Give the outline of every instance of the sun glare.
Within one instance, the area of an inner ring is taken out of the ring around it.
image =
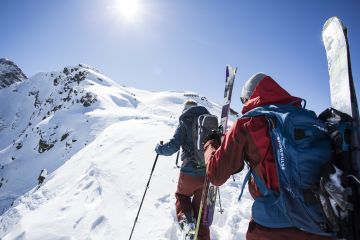
[[[123,18],[127,21],[132,21],[136,20],[139,16],[140,12],[141,9],[139,0],[118,0],[116,8],[117,8],[118,12],[121,16]]]

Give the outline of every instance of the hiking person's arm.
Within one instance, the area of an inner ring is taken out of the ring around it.
[[[223,184],[233,174],[242,170],[244,166],[244,160],[243,153],[244,155],[245,137],[243,140],[240,133],[244,130],[242,126],[241,120],[238,120],[228,131],[224,137],[221,144],[214,139],[207,141],[204,147],[205,153],[205,160],[207,167],[207,175],[212,183],[218,186]]]
[[[183,122],[180,122],[172,138],[166,143],[162,145],[159,144],[157,145],[155,150],[157,154],[162,155],[169,156],[173,154],[179,150],[181,145],[184,141],[186,136],[186,130]]]

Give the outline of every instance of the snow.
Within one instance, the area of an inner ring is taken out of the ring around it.
[[[17,85],[0,90],[0,102],[4,103],[0,110],[0,176],[4,178],[0,193],[0,209],[4,210],[0,220],[0,239],[14,239],[128,239],[155,159],[154,147],[161,140],[166,141],[171,138],[177,125],[183,102],[192,97],[219,117],[221,106],[195,93],[170,91],[152,92],[119,85],[93,68],[84,64],[74,67],[68,67],[62,71],[40,73]],[[175,193],[179,170],[175,165],[176,154],[169,157],[159,156],[134,232],[132,239],[179,239],[180,234],[175,219]],[[245,173],[234,175],[235,181],[231,178],[220,188],[222,206],[226,211],[222,214],[216,212],[211,231],[212,239],[244,239],[250,217],[252,201],[249,192],[245,192],[240,203],[237,200]],[[44,167],[50,172],[42,187],[35,191],[37,176]],[[80,100],[88,93],[97,100],[85,107]],[[41,139],[54,147],[39,153],[39,143]],[[85,72],[85,78],[75,78],[81,72]],[[232,116],[230,124],[234,121]]]

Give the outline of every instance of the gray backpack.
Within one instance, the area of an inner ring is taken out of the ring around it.
[[[201,168],[205,167],[204,156],[204,143],[205,145],[204,139],[214,130],[218,129],[218,119],[215,115],[209,114],[203,114],[196,117],[193,119],[192,128],[193,137],[194,151],[194,158],[196,165],[196,167]]]

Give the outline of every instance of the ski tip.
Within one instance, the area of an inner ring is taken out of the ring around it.
[[[226,75],[229,76],[231,74],[235,75],[237,71],[237,67],[234,68],[232,65],[228,64],[226,67]]]
[[[335,16],[330,18],[325,22],[325,23],[323,27],[323,31],[322,29],[323,33],[326,29],[328,29],[329,26],[333,24],[339,24],[343,30],[346,30],[346,28],[342,21],[341,21],[339,17]]]
[[[230,72],[232,72],[233,67],[229,64],[226,66],[226,73],[228,76]]]

